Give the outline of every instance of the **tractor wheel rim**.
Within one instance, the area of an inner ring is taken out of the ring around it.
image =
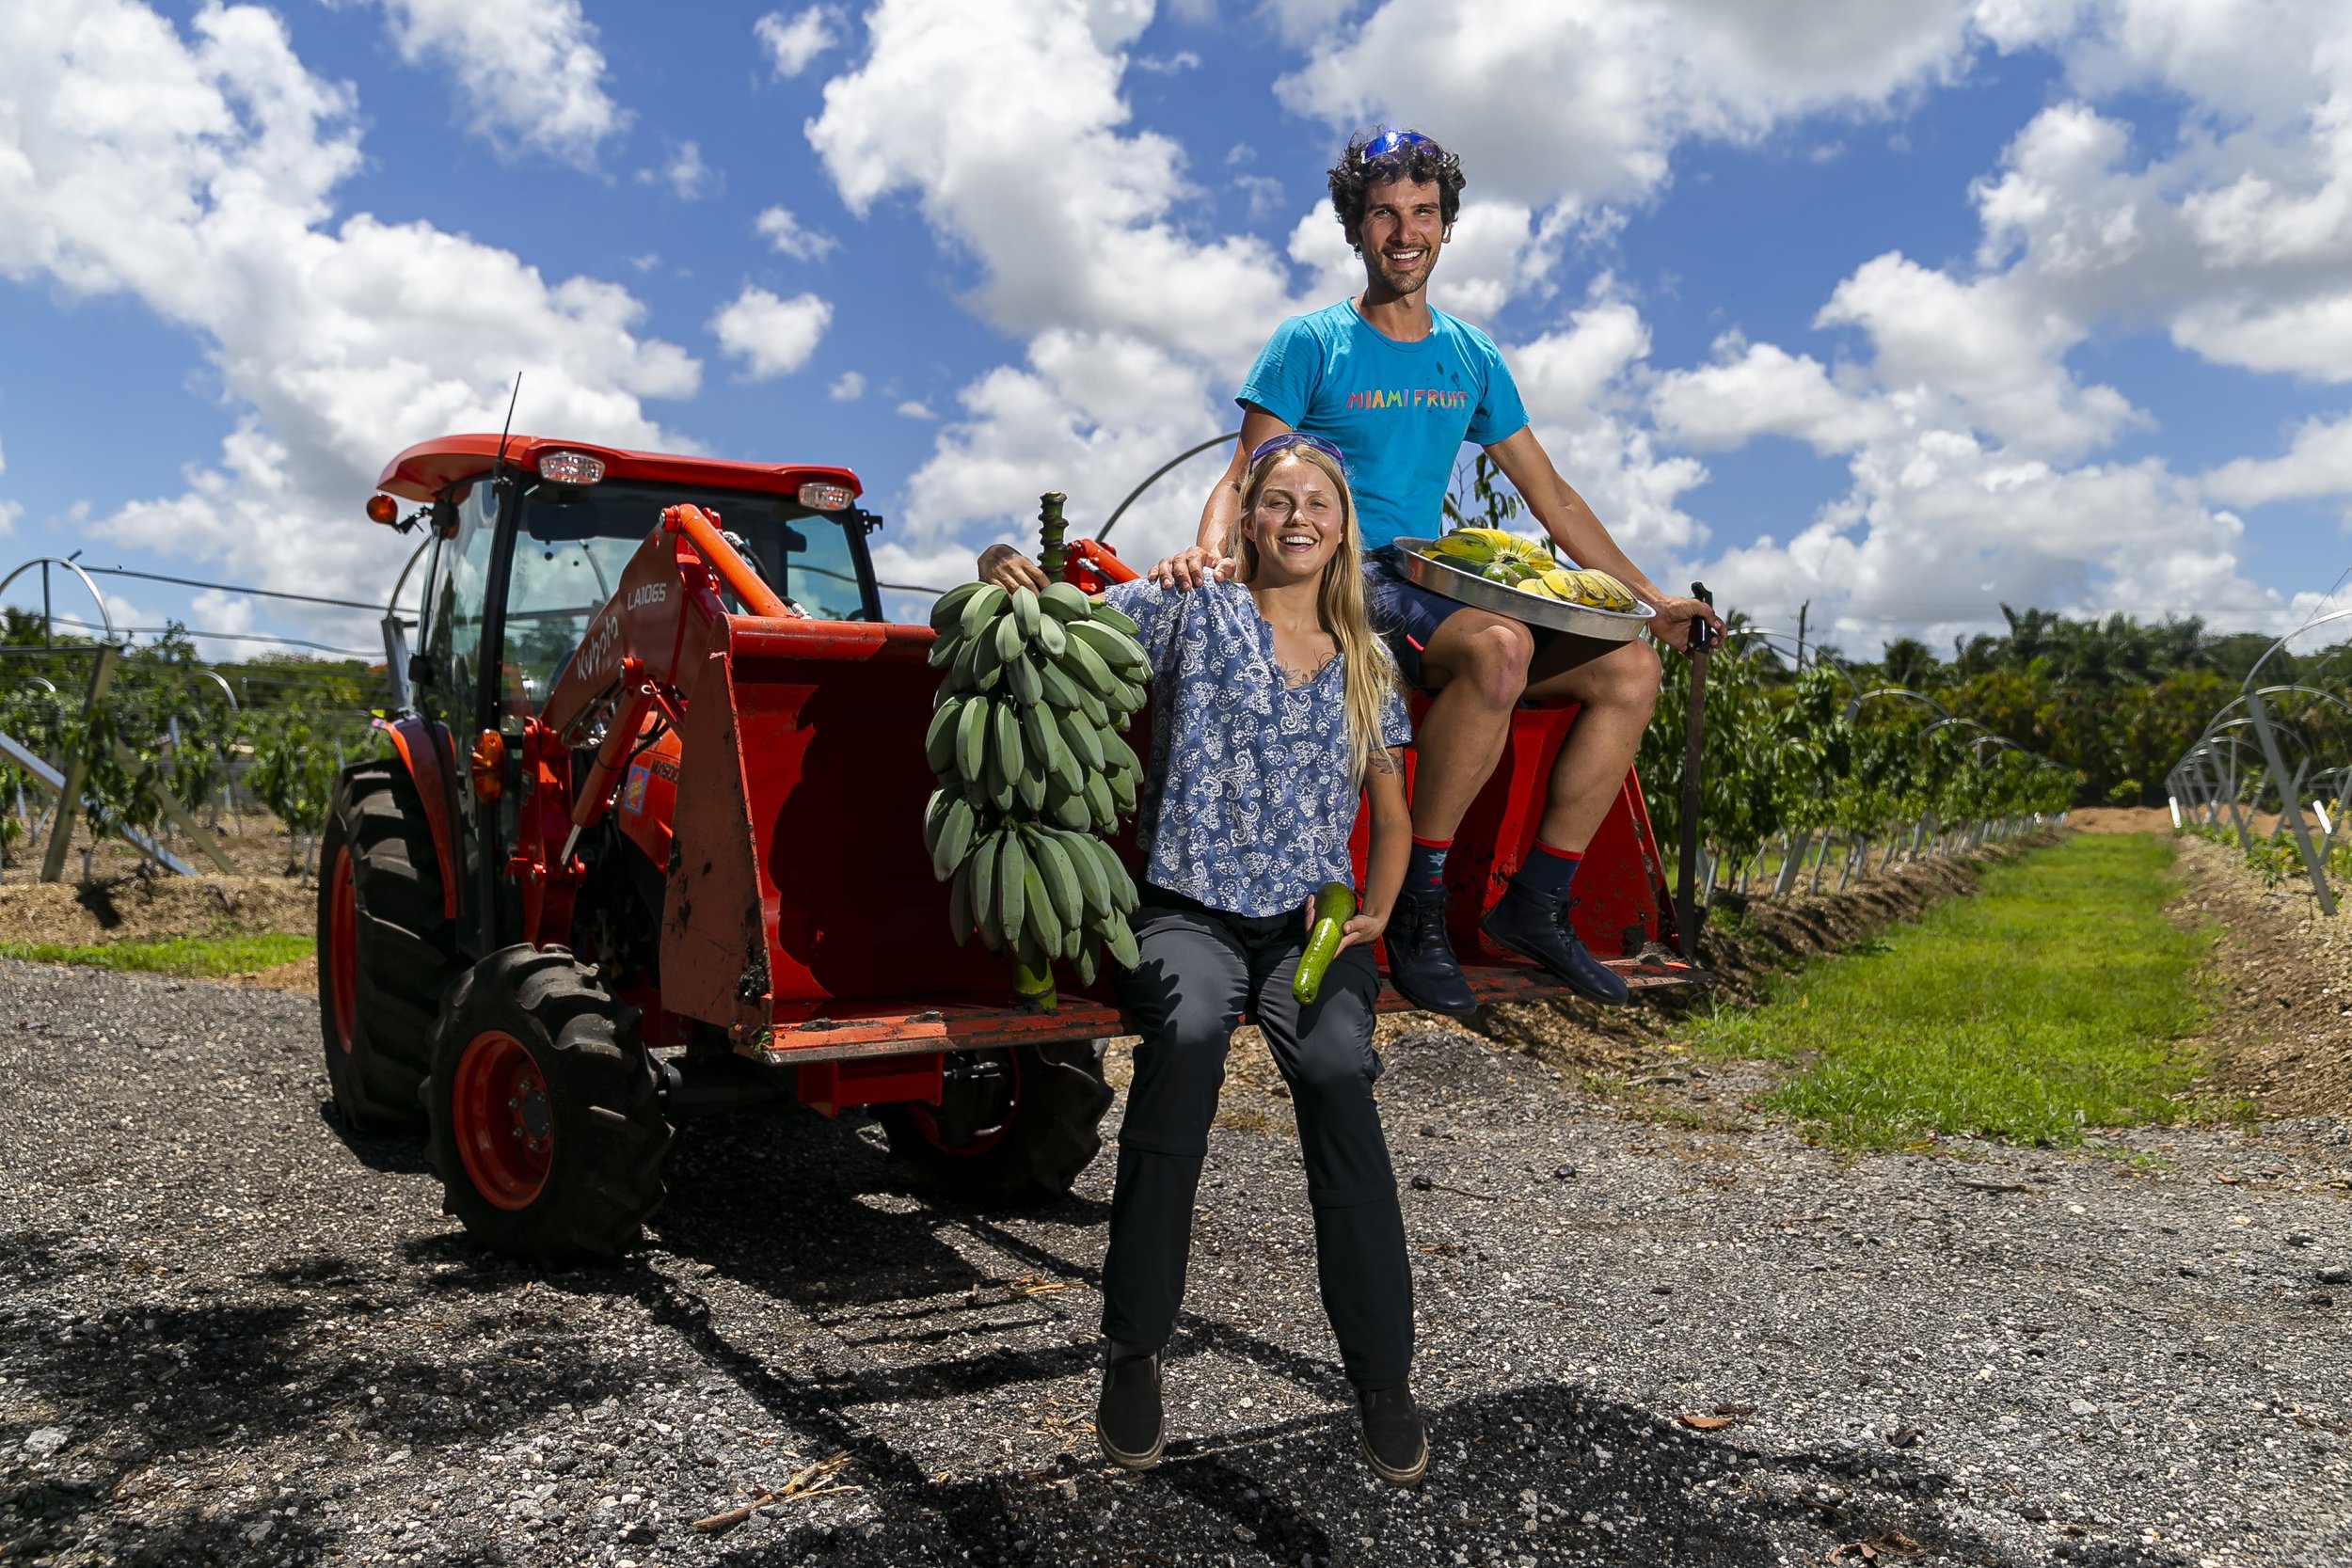
[[[452,1086],[452,1129],[467,1179],[485,1200],[502,1210],[518,1211],[534,1202],[546,1185],[553,1153],[551,1108],[544,1077],[530,1053],[515,1036],[497,1029],[476,1034],[461,1053]]]
[[[963,1144],[953,1143],[944,1136],[932,1108],[915,1101],[909,1106],[912,1118],[924,1138],[945,1153],[961,1158],[973,1158],[990,1151],[1009,1134],[1018,1110],[1021,1089],[1020,1053],[1006,1052],[1009,1090],[994,1122]]]
[[[349,846],[340,846],[329,876],[326,980],[332,1009],[336,1046],[347,1055],[356,1048],[357,1011],[356,986],[357,967],[357,927],[356,891]]]

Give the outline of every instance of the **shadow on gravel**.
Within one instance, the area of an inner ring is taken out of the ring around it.
[[[1795,1560],[1838,1563],[2081,1564],[2095,1568],[2179,1568],[2182,1560],[2128,1545],[2053,1540],[2047,1550],[2016,1551],[1948,1528],[1934,1506],[1955,1482],[1910,1458],[1836,1452],[1772,1453],[1684,1433],[1647,1414],[1556,1384],[1471,1398],[1429,1412],[1434,1461],[1423,1487],[1399,1495],[1371,1481],[1357,1459],[1352,1412],[1175,1442],[1159,1469],[1133,1480],[1092,1469],[1059,1487],[1017,1474],[930,1486],[901,1454],[858,1448],[864,1478],[884,1517],[861,1533],[803,1528],[720,1554],[727,1565],[798,1562],[821,1550],[832,1563],[897,1564],[946,1548],[980,1564],[1168,1562],[1203,1546],[1229,1563],[1427,1564],[1464,1559],[1677,1565],[1680,1568],[1771,1568]],[[825,1414],[757,1373],[745,1382],[789,1420]]]
[[[366,1169],[380,1174],[422,1174],[430,1169],[421,1133],[382,1134],[358,1132],[346,1124],[337,1113],[331,1101],[322,1101],[317,1107],[320,1120],[330,1135]]]
[[[366,1468],[456,1440],[475,1444],[538,1421],[558,1403],[629,1394],[632,1386],[591,1338],[529,1301],[532,1272],[451,1247],[437,1265],[428,1243],[404,1267],[378,1267],[326,1252],[297,1254],[242,1276],[270,1302],[215,1299],[201,1284],[187,1296],[107,1302],[64,1317],[0,1297],[0,1335],[10,1339],[10,1375],[38,1393],[64,1439],[49,1456],[12,1452],[0,1479],[0,1561],[67,1552],[76,1560],[158,1564],[316,1562],[347,1533],[323,1515]],[[30,1287],[138,1275],[117,1250],[86,1237],[21,1232],[0,1237],[0,1277]],[[436,1330],[440,1354],[374,1352],[373,1327],[396,1313]],[[164,1466],[207,1478],[200,1514],[153,1475]],[[0,1443],[22,1443],[27,1433],[0,1430]]]
[[[946,1227],[977,1227],[980,1213],[915,1196],[862,1120],[829,1118],[797,1106],[781,1112],[692,1122],[680,1129],[665,1177],[671,1195],[649,1227],[662,1246],[681,1258],[708,1266],[750,1289],[791,1303],[818,1323],[831,1327],[850,1316],[871,1322],[871,1308],[968,1291],[976,1282],[975,1267],[939,1234]],[[1109,1205],[1074,1196],[1026,1214],[1049,1225],[1083,1230],[1106,1225]],[[1061,1278],[1085,1278],[1067,1259],[1040,1255],[1032,1266]]]

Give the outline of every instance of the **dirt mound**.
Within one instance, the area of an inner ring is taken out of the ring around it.
[[[2123,834],[2144,832],[2169,832],[2173,830],[2169,809],[2162,807],[2088,807],[2069,812],[2068,825],[2086,832],[2107,834]]]
[[[309,933],[314,922],[316,891],[293,878],[258,876],[234,878],[130,877],[84,887],[71,883],[24,882],[0,887],[0,942],[85,945],[237,932]]]
[[[288,963],[256,971],[228,976],[225,983],[246,988],[313,996],[318,994],[319,975],[316,956],[312,955]]]
[[[2264,1118],[2343,1115],[2352,1103],[2352,909],[2331,917],[2321,912],[2308,885],[2294,878],[2273,888],[2233,848],[2185,835],[2179,839],[2176,870],[2185,890],[2175,910],[2186,920],[2217,926],[2223,933],[2214,961],[2208,1028],[2197,1042],[2210,1053],[2210,1065],[2199,1086],[2225,1102],[2244,1102]]]

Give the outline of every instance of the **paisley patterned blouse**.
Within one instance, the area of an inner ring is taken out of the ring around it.
[[[1225,912],[1262,917],[1296,911],[1327,881],[1353,882],[1348,848],[1361,793],[1350,781],[1342,656],[1295,689],[1287,686],[1275,657],[1273,631],[1244,585],[1216,582],[1186,593],[1163,589],[1147,578],[1111,587],[1105,601],[1136,622],[1153,670],[1154,721],[1139,800],[1137,829],[1149,882]],[[1411,731],[1403,699],[1392,689],[1383,712],[1379,745],[1391,748],[1408,743]]]

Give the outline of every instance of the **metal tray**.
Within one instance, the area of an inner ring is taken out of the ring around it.
[[[1626,641],[1636,636],[1657,613],[1652,608],[1638,602],[1634,611],[1605,610],[1536,595],[1492,581],[1418,553],[1435,541],[1420,538],[1395,539],[1391,558],[1399,572],[1410,582],[1457,601],[1531,625],[1602,641]]]

